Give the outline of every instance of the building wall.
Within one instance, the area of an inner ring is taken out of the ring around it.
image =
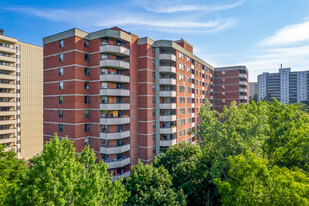
[[[253,99],[255,95],[258,95],[259,87],[258,82],[249,82],[249,99]]]
[[[21,124],[20,128],[21,134],[21,156],[26,159],[31,158],[42,151],[43,147],[43,80],[43,48],[38,46],[31,45],[26,43],[19,42],[20,48],[20,106],[21,104],[20,113],[20,120]]]

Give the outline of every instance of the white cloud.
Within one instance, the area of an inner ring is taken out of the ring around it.
[[[149,11],[159,13],[172,13],[181,12],[200,11],[209,12],[225,10],[234,8],[243,4],[248,0],[243,0],[235,1],[237,2],[231,4],[213,5],[205,5],[205,3],[204,2],[200,3],[200,1],[192,1],[192,0],[187,4],[188,1],[180,0],[137,0],[136,3],[140,6],[144,8]]]
[[[98,9],[84,10],[68,10],[50,9],[42,10],[31,8],[8,8],[6,9],[18,12],[47,19],[51,21],[60,22],[98,27],[125,26],[123,27],[141,26],[145,29],[152,30],[175,33],[207,33],[218,32],[232,27],[236,25],[236,20],[232,19],[220,19],[205,21],[204,22],[191,20],[187,17],[187,21],[179,21],[179,18],[175,17],[170,17],[168,21],[163,17],[146,14],[135,14],[129,13],[122,11],[114,11],[110,10],[106,12],[102,13],[98,7]]]
[[[309,40],[309,21],[305,21],[305,22],[284,27],[281,29],[274,35],[265,39],[260,42],[260,45],[265,46],[266,46],[289,45],[303,42]]]

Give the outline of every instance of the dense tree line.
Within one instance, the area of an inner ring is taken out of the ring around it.
[[[275,100],[271,102],[252,102],[251,104],[238,106],[233,103],[229,109],[225,108],[222,114],[211,109],[208,101],[199,114],[201,121],[195,134],[198,141],[198,145],[184,143],[170,147],[166,152],[155,158],[152,164],[144,165],[140,162],[131,169],[131,176],[122,181],[111,182],[112,178],[107,171],[107,165],[102,162],[95,164],[95,153],[87,147],[81,154],[76,155],[74,147],[69,140],[61,141],[56,137],[46,145],[42,154],[32,159],[26,167],[25,162],[16,158],[12,152],[4,152],[0,148],[0,205],[169,205],[309,205],[309,120],[308,107],[300,104],[286,106]]]

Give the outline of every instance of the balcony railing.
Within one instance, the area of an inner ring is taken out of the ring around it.
[[[160,66],[159,69],[160,72],[169,73],[176,73],[176,67],[174,66]]]
[[[126,75],[122,75],[113,73],[106,73],[108,74],[104,74],[100,75],[100,81],[108,82],[112,82],[129,83],[130,81],[130,77]]]
[[[176,55],[172,54],[168,54],[162,53],[163,54],[159,54],[159,59],[162,60],[176,61]]]
[[[107,125],[114,125],[125,124],[129,124],[130,122],[130,117],[126,116],[122,116],[124,117],[109,118],[103,117],[100,118],[100,124]]]
[[[130,130],[125,130],[127,131],[111,132],[101,132],[100,134],[100,138],[103,139],[109,140],[122,139],[129,137],[130,137]]]
[[[100,110],[130,110],[130,103],[102,103],[104,104],[100,104]]]
[[[100,149],[100,153],[107,154],[116,154],[126,152],[130,150],[130,144],[123,144],[125,145],[111,147],[107,146],[101,146]]]
[[[164,147],[171,146],[175,145],[177,142],[177,140],[176,139],[172,139],[170,140],[160,140],[160,146]]]
[[[130,158],[131,157],[123,157],[125,158],[118,159],[108,160],[110,161],[105,161],[105,163],[107,163],[109,167],[107,168],[109,169],[120,168],[125,166],[131,163]]]
[[[176,103],[160,103],[160,109],[176,109],[177,107]]]
[[[103,67],[109,67],[119,69],[130,69],[130,63],[125,61],[119,60],[108,59],[104,59],[100,61],[100,66]]]
[[[101,88],[100,91],[100,95],[105,96],[130,96],[130,90],[128,89],[122,89],[106,88]]]
[[[130,50],[127,48],[121,45],[111,45],[108,44],[100,46],[100,52],[103,53],[115,54],[119,56],[129,56],[130,54]]]
[[[113,180],[111,181],[115,181],[119,179],[119,178],[123,178],[131,176],[130,175],[130,169],[129,171],[119,174],[113,176]]]

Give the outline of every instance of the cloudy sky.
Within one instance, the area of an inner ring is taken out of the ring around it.
[[[42,38],[75,27],[90,32],[109,27],[118,26],[141,37],[147,36],[155,40],[164,39],[176,40],[183,38],[194,46],[194,53],[216,67],[232,65],[246,65],[249,69],[251,81],[256,81],[256,76],[263,72],[276,72],[281,64],[285,67],[290,67],[294,70],[309,70],[309,0],[133,0],[129,1],[119,0],[46,0],[42,1],[16,0],[5,1],[0,0],[0,28],[5,29],[5,35],[15,37],[22,41],[42,46]]]

